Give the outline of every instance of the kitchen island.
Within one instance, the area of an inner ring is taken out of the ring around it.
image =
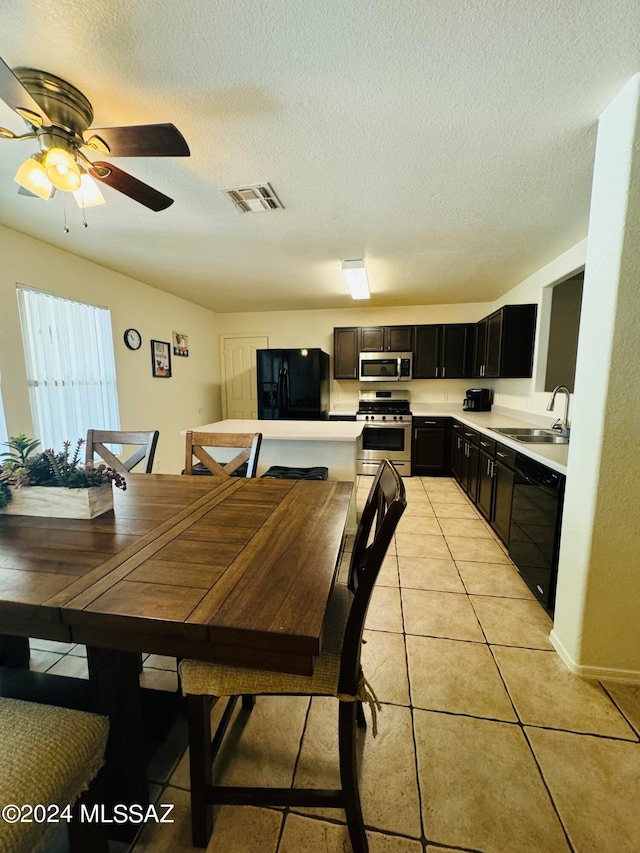
[[[194,432],[229,433],[262,433],[262,444],[259,458],[258,477],[273,465],[300,467],[324,466],[328,468],[330,480],[356,482],[356,444],[363,427],[361,422],[300,421],[280,420],[226,419],[222,421],[190,427]],[[347,528],[351,531],[356,529],[355,497],[349,512]],[[223,454],[218,454],[221,460],[231,457],[232,453]],[[180,434],[186,435],[186,430]]]

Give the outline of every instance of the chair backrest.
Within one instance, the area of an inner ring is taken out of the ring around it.
[[[111,467],[122,474],[128,474],[138,463],[143,463],[142,469],[135,473],[151,473],[159,435],[159,431],[122,431],[88,430],[86,441],[86,464],[92,464],[95,452]],[[138,449],[126,460],[119,460],[104,444],[132,446],[139,445]]]
[[[373,589],[386,553],[399,521],[406,507],[406,492],[401,478],[389,460],[384,460],[379,467],[370,490],[356,533],[349,570],[348,585],[354,594],[346,627],[341,659],[339,691],[352,695],[356,694],[360,673],[360,653],[365,620]]]
[[[243,434],[196,432],[189,430],[186,434],[186,445],[185,474],[192,474],[194,456],[215,476],[233,476],[240,466],[247,462],[246,477],[256,477],[258,459],[262,438],[262,433]],[[204,448],[206,447],[233,448],[241,448],[241,452],[230,461],[225,463],[218,463]]]

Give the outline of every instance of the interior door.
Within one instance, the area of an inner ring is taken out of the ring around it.
[[[257,395],[256,350],[269,348],[268,336],[254,336],[222,337],[224,398],[226,418],[235,419],[257,419]]]

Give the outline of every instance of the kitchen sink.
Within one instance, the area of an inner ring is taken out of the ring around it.
[[[569,439],[550,429],[534,428],[494,428],[493,431],[509,437],[513,439],[524,443],[545,444],[568,444]]]

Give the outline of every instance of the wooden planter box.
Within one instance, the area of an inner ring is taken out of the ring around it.
[[[10,487],[13,498],[2,511],[7,514],[47,517],[89,519],[113,509],[113,495],[111,482],[88,488],[73,488],[34,486],[25,486],[20,488]]]

